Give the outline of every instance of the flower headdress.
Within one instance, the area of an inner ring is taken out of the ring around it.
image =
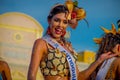
[[[68,17],[68,21],[69,20],[76,18],[77,20],[78,21],[84,19],[85,19],[86,15],[86,12],[83,8],[79,7],[78,6],[78,1],[76,0],[74,1],[70,0],[66,0],[65,4],[69,11]],[[89,23],[85,20],[87,23],[87,24]]]
[[[116,29],[114,24],[112,24],[112,28],[113,29],[109,30],[103,27],[100,28],[106,33],[104,34],[112,33],[113,35],[120,34],[120,29],[118,29],[118,32]],[[101,44],[102,40],[102,38],[94,38],[94,42],[97,44]]]

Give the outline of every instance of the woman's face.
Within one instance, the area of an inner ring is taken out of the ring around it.
[[[68,21],[66,17],[66,14],[64,13],[60,13],[55,15],[51,18],[53,19],[48,20],[50,26],[50,30],[52,35],[52,37],[56,38],[60,38],[64,33],[65,32],[68,25]]]

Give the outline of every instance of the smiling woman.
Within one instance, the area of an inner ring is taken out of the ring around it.
[[[81,72],[78,70],[78,66],[76,64],[77,58],[77,54],[73,48],[72,49],[72,44],[68,41],[65,38],[66,29],[68,26],[69,24],[74,30],[74,26],[76,29],[77,24],[79,20],[78,20],[77,16],[74,16],[73,18],[72,12],[74,12],[70,9],[73,9],[74,10],[73,6],[73,2],[70,0],[69,0],[65,3],[67,4],[57,4],[51,9],[49,14],[47,18],[48,20],[48,28],[46,33],[43,37],[36,40],[35,40],[32,52],[31,59],[29,67],[28,75],[27,79],[30,80],[36,80],[36,75],[39,67],[41,71],[45,80],[85,80],[90,77],[89,76],[96,68],[97,66],[101,64],[104,60],[114,56],[116,55],[110,55],[110,53],[107,53],[103,55],[86,70],[85,70]],[[79,13],[79,15],[82,15],[84,13]],[[84,17],[80,18],[83,19]],[[76,15],[78,15],[77,13]],[[71,22],[72,20],[72,24]]]

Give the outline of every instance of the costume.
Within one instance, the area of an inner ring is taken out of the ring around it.
[[[48,56],[45,56],[47,57],[43,60],[41,62],[40,67],[41,65],[41,70],[44,76],[45,74],[46,76],[49,75],[53,75],[66,76],[70,76],[69,72],[69,68],[65,53],[63,52],[59,52],[58,49],[50,49],[48,46]],[[74,58],[75,60],[75,57]]]
[[[105,77],[106,78],[102,80],[120,80],[120,62],[119,64],[120,57],[117,57],[112,63],[109,68]],[[98,71],[97,73],[95,72],[90,76],[89,80],[99,80],[97,79],[96,78]],[[99,67],[99,69],[100,69],[100,68]],[[105,75],[105,74],[104,73],[104,75]]]
[[[50,45],[52,45],[46,42],[48,48],[48,52],[47,56],[43,59],[42,60],[40,65],[41,71],[42,72],[44,76],[49,76],[47,75],[51,76],[56,75],[57,76],[61,76],[65,77],[66,76],[70,76],[70,67],[68,62],[70,61],[67,61],[67,56],[66,52],[62,51],[59,51],[61,50],[57,48],[57,47],[53,49],[50,49]],[[77,58],[78,57],[74,54],[73,53],[72,58],[75,64]]]
[[[105,79],[108,80],[108,79],[115,80],[120,80],[120,62],[119,64],[120,57],[119,57],[115,59],[111,65],[109,69]]]
[[[76,63],[75,64],[77,57],[75,55],[77,54],[71,54],[69,49],[66,49],[60,44],[50,36],[49,37],[50,33],[50,29],[48,26],[47,34],[49,35],[45,35],[42,39],[46,41],[48,49],[48,53],[45,58],[42,59],[40,64],[41,72],[42,72],[44,76],[52,76],[56,75],[57,76],[61,76],[65,77],[66,76],[70,76],[71,80],[77,80],[77,76],[78,78],[77,74]],[[68,20],[70,26],[74,29],[76,28],[77,22],[78,21],[84,19],[86,17],[86,13],[84,9],[83,8],[79,8],[78,6],[78,2],[76,1],[73,2],[72,0],[68,0],[64,3],[66,4],[61,6],[65,6],[67,8],[65,12],[67,11],[67,17],[66,17],[67,19],[65,20]],[[53,17],[52,11],[51,11],[49,16],[48,17],[50,20],[52,16]],[[54,10],[59,4],[53,7],[53,12]],[[53,48],[54,49],[50,49],[49,46],[50,44]],[[64,37],[64,33],[63,35],[60,36],[63,37]],[[64,42],[64,44],[66,48],[66,44]]]

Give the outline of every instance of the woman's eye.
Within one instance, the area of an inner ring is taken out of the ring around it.
[[[57,19],[54,19],[54,21],[59,22],[61,20]]]
[[[68,21],[65,21],[62,23],[67,24],[68,24]]]
[[[61,20],[56,18],[56,19],[53,20],[56,22],[61,22]],[[68,21],[64,20],[63,19],[63,24],[68,24]]]

